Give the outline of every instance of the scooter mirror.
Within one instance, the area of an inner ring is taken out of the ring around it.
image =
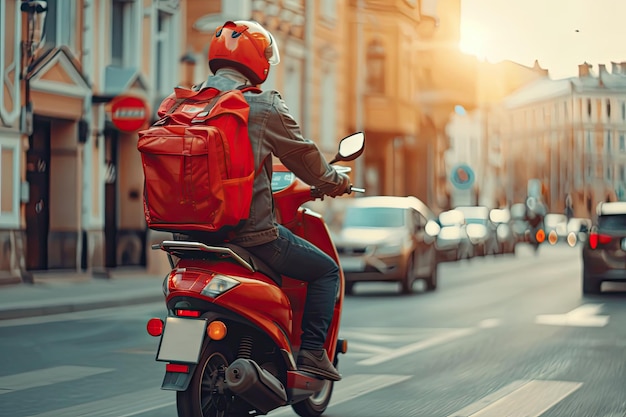
[[[350,161],[355,159],[363,153],[365,142],[365,136],[363,132],[358,132],[344,138],[340,141],[337,154],[331,163],[339,161]]]

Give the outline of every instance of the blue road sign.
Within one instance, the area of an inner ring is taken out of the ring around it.
[[[450,176],[450,180],[455,187],[462,190],[470,189],[473,185],[475,181],[475,175],[472,169],[466,164],[458,164],[453,167]]]

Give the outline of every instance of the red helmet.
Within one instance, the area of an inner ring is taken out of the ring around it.
[[[277,44],[271,33],[262,27],[259,23],[251,21],[228,21],[222,26],[217,28],[212,38],[209,46],[208,59],[210,69],[214,73],[219,69],[225,67],[231,67],[239,71],[254,84],[262,84],[266,79],[269,72],[269,65],[275,65],[279,63],[280,59]]]

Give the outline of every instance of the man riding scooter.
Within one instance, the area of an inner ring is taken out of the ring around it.
[[[249,218],[243,225],[227,236],[229,241],[240,246],[269,263],[276,272],[308,283],[308,289],[302,321],[301,347],[297,361],[298,368],[326,379],[337,381],[342,378],[329,359],[324,348],[324,344],[333,313],[334,300],[338,291],[339,271],[337,263],[314,245],[299,237],[277,222],[271,188],[272,166],[272,156],[278,157],[284,165],[301,179],[332,198],[350,192],[350,177],[337,171],[327,163],[314,142],[303,137],[299,126],[289,111],[280,94],[274,90],[267,90],[260,93],[246,92],[244,96],[250,107],[248,130],[254,153],[256,174],[253,191],[253,200]],[[275,38],[258,23],[251,21],[229,21],[216,29],[209,46],[209,66],[213,74],[204,82],[203,87],[214,87],[222,91],[234,89],[244,85],[260,86],[267,78],[270,66],[280,62],[278,47]],[[189,233],[190,238],[205,242],[211,241],[214,237]]]

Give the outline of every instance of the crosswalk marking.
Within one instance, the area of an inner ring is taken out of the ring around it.
[[[582,386],[580,382],[554,381],[533,380],[529,381],[517,381],[486,397],[454,413],[447,417],[539,417],[546,411]]]
[[[0,377],[0,394],[4,394],[21,390],[44,386],[56,383],[70,381],[112,371],[113,369],[77,366],[58,366],[17,374]]]
[[[165,391],[156,387],[149,389],[130,393],[39,414],[28,417],[77,417],[81,416],[98,417],[130,417],[146,413],[155,410],[175,405],[175,392]],[[384,375],[360,374],[346,377],[334,385],[333,395],[330,406],[339,404],[369,393],[401,382],[411,378],[407,375]],[[293,415],[294,413],[291,407],[284,407],[269,413],[270,416]]]
[[[82,417],[86,416],[93,417],[131,417],[151,411],[170,406],[175,404],[175,393],[172,391],[165,391],[156,387],[148,389],[125,394],[109,398],[81,404],[78,405],[29,416],[30,417]]]
[[[474,328],[463,328],[445,332],[427,339],[392,350],[386,354],[380,354],[358,362],[359,365],[376,365],[405,355],[413,353],[463,337],[476,333],[478,329]]]
[[[413,377],[406,375],[386,375],[364,374],[358,374],[346,377],[334,384],[332,397],[329,408],[369,393],[404,381]],[[291,415],[295,415],[294,411],[290,407],[286,407],[270,412],[268,415],[273,417],[278,416]]]

